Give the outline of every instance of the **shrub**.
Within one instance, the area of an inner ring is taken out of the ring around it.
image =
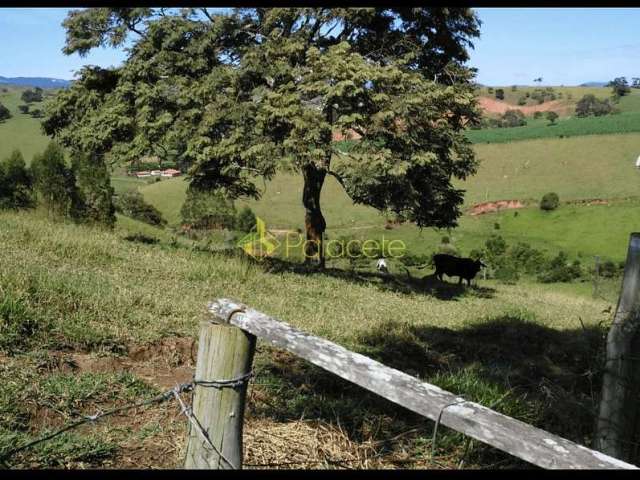
[[[553,111],[549,111],[546,115],[547,120],[549,120],[550,124],[550,125],[554,125],[559,116],[558,115],[557,113]]]
[[[504,100],[504,90],[500,88],[495,90],[495,98],[499,100]]]
[[[151,245],[157,244],[161,241],[158,238],[151,236],[146,235],[142,233],[136,233],[128,235],[123,238],[128,241],[133,242]]]
[[[505,112],[502,117],[502,122],[503,126],[508,128],[513,127],[523,126],[527,124],[524,114],[521,110],[514,110],[512,109]]]
[[[164,226],[166,222],[159,211],[153,206],[147,203],[144,199],[141,193],[136,190],[130,190],[119,195],[115,203],[115,210],[131,218],[156,226]]]
[[[29,105],[25,104],[18,106],[19,111],[23,114],[28,114],[29,112]]]
[[[608,99],[601,100],[597,98],[592,94],[586,94],[576,103],[575,113],[577,117],[597,116],[601,116],[613,113],[614,109]]]
[[[535,120],[536,119],[539,119],[543,117],[543,113],[540,111],[536,111],[533,116]]]
[[[103,158],[96,156],[91,156],[75,152],[72,156],[72,166],[76,179],[77,190],[83,205],[83,220],[92,223],[103,225],[110,228],[114,226],[116,221],[113,199],[114,190],[111,185],[109,172]]]
[[[75,176],[73,170],[67,167],[63,149],[54,142],[50,142],[44,152],[34,156],[31,166],[35,188],[39,201],[46,206],[50,213],[67,217],[77,220],[82,218],[84,211],[84,206],[76,185]]]
[[[3,105],[0,102],[0,122],[2,122],[12,117],[11,113],[8,108]]]
[[[450,239],[448,235],[447,237],[446,235],[441,238],[441,243],[444,244],[448,244],[450,243]]]
[[[244,206],[240,211],[237,216],[236,221],[236,229],[245,232],[249,232],[253,230],[256,226],[256,216],[250,207]]]
[[[520,97],[518,100],[517,104],[521,106],[527,105],[526,104],[526,98],[524,97]]]
[[[538,278],[539,281],[544,283],[561,282],[569,282],[578,278],[583,274],[579,260],[575,260],[573,263],[569,263],[567,254],[561,250],[558,255],[549,261],[544,271]]]
[[[619,271],[618,266],[612,261],[608,260],[599,265],[599,275],[606,278],[613,278],[618,275]]]
[[[557,194],[553,192],[551,192],[544,195],[540,203],[540,207],[542,210],[549,211],[555,210],[559,205],[559,198]]]
[[[11,155],[0,162],[0,208],[8,208],[12,209],[29,208],[34,206],[35,202],[33,190],[33,177],[26,167],[22,154],[16,149]]]
[[[499,230],[501,228],[499,223],[497,222],[494,223],[494,228],[495,230]]]
[[[508,254],[519,271],[528,274],[536,274],[544,269],[546,261],[544,254],[540,251],[531,247],[529,244],[522,242],[518,242],[517,244],[509,248]]]
[[[42,97],[43,90],[39,87],[36,87],[35,90],[28,89],[24,91],[21,95],[21,100],[26,103],[41,102],[43,98]]]
[[[185,201],[181,209],[181,213],[183,224],[189,225],[193,228],[202,229],[212,229],[233,228],[236,215],[236,211],[232,201],[226,197],[222,191],[201,191],[189,187]]]

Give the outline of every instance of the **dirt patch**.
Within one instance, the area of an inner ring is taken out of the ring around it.
[[[538,111],[542,112],[553,111],[565,114],[569,111],[569,107],[558,100],[546,102],[539,105],[522,106],[514,105],[488,97],[479,97],[478,100],[479,105],[486,113],[495,114],[503,114],[508,110],[512,110],[516,109],[522,111],[523,114],[530,115]]]
[[[473,206],[468,210],[468,214],[472,216],[484,214],[489,213],[494,213],[500,210],[507,209],[515,209],[524,208],[526,205],[519,200],[497,200],[499,201],[486,202],[477,204]]]

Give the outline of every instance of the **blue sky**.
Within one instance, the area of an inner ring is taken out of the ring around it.
[[[531,84],[533,79],[542,75],[545,85],[573,85],[588,81],[605,81],[617,76],[640,76],[640,38],[637,33],[640,22],[640,8],[616,9],[561,8],[541,9],[508,8],[498,9],[477,8],[481,21],[481,38],[475,42],[476,48],[472,51],[470,64],[479,69],[477,81],[490,85]],[[0,76],[42,76],[69,79],[73,78],[73,72],[85,64],[105,66],[116,65],[124,59],[124,52],[108,49],[96,49],[83,59],[77,55],[66,56],[61,53],[65,37],[61,23],[69,10],[60,8],[0,8]]]

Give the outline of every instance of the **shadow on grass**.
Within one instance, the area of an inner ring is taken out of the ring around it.
[[[498,411],[589,447],[593,431],[601,382],[602,357],[606,328],[598,327],[561,331],[542,326],[520,316],[502,316],[458,330],[431,326],[419,326],[390,321],[360,338],[358,352],[471,400],[493,408]],[[388,439],[414,428],[406,446],[414,457],[429,454],[433,423],[415,414],[284,352],[273,350],[261,368],[261,376],[278,385],[277,394],[268,397],[275,401],[269,405],[262,404],[255,411],[283,420],[312,418],[340,424],[355,441],[374,440],[390,450],[393,446],[384,444]],[[498,463],[503,466],[520,468],[529,465],[496,449],[476,444],[467,458],[467,465],[481,466]],[[439,435],[438,450],[446,455],[462,455],[462,434],[444,429]]]
[[[276,273],[286,272],[304,275],[323,275],[344,280],[361,285],[372,285],[381,290],[397,293],[414,294],[422,294],[432,296],[441,300],[454,300],[462,296],[471,296],[490,299],[494,297],[495,289],[476,285],[469,286],[448,282],[441,282],[432,274],[419,277],[412,276],[409,271],[405,269],[406,273],[398,275],[362,270],[348,270],[330,267],[321,270],[316,267],[277,258],[267,258],[260,262],[255,262],[269,272]]]

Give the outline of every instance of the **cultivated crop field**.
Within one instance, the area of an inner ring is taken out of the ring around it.
[[[477,130],[471,130],[466,134],[473,143],[505,143],[531,139],[556,138],[595,135],[631,133],[640,131],[640,111],[630,111],[617,114],[598,117],[571,117],[558,119],[554,125],[550,125],[547,119],[527,119],[527,125],[519,127],[505,128],[493,128]]]

